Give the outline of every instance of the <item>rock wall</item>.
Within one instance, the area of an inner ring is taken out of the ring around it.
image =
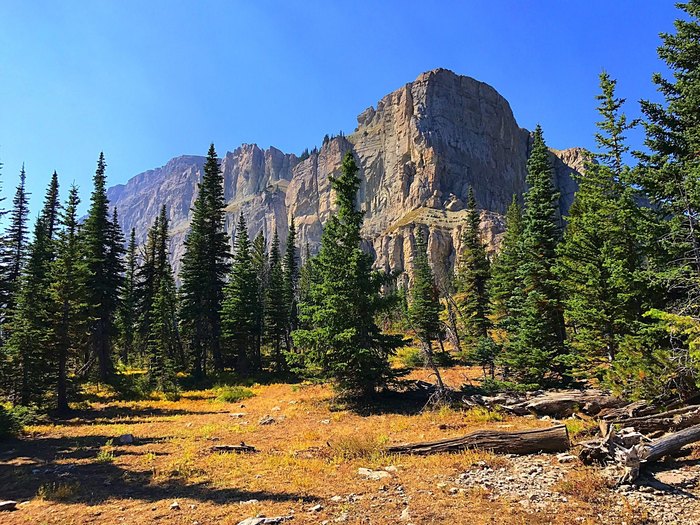
[[[366,212],[363,230],[367,248],[376,256],[376,266],[389,270],[408,270],[414,244],[413,231],[416,224],[427,227],[430,256],[438,274],[453,264],[459,247],[468,187],[473,187],[478,205],[482,210],[482,233],[493,251],[503,230],[503,215],[514,194],[521,195],[525,189],[526,164],[531,140],[530,133],[517,125],[508,102],[487,84],[440,69],[421,74],[416,80],[391,93],[359,115],[357,128],[349,137],[334,137],[303,161],[274,148],[264,150],[246,143],[222,158],[227,214],[227,229],[231,233],[240,212],[245,214],[252,236],[263,230],[269,239],[276,226],[284,243],[290,217],[294,217],[298,230],[300,247],[308,243],[313,253],[319,247],[323,224],[334,210],[329,177],[339,174],[343,155],[352,149],[360,167],[361,184],[357,202]],[[183,251],[183,241],[189,226],[189,211],[196,195],[196,184],[202,175],[203,157],[185,156],[174,159],[163,167],[137,175],[126,184],[109,189],[110,200],[118,207],[125,230],[135,228],[140,242],[162,203],[167,205],[173,232],[171,251],[176,271]],[[555,182],[561,192],[560,209],[563,214],[570,206],[576,186],[571,175],[583,167],[583,149],[551,151]]]

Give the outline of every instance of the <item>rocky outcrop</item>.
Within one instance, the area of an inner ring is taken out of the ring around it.
[[[378,268],[405,270],[411,258],[415,225],[423,225],[428,231],[428,244],[435,269],[446,269],[454,262],[459,243],[468,188],[472,187],[482,212],[482,232],[492,251],[504,227],[502,217],[514,193],[520,195],[525,189],[526,164],[531,140],[529,132],[517,126],[508,102],[487,84],[440,69],[421,74],[417,79],[385,97],[359,115],[357,129],[350,135],[331,138],[304,160],[272,148],[264,151],[254,145],[243,145],[222,157],[228,228],[231,232],[239,213],[245,213],[252,236],[262,229],[268,238],[276,227],[284,243],[289,217],[294,217],[299,233],[299,246],[308,243],[313,253],[319,245],[323,224],[333,212],[333,198],[328,177],[339,174],[342,158],[347,151],[353,151],[361,169],[361,185],[357,201],[366,212],[363,230],[367,249],[374,253]],[[177,269],[191,209],[204,158],[188,156],[175,158],[163,167],[136,176],[125,185],[110,189],[109,197],[119,210],[125,229],[135,228],[141,241],[161,204],[166,204],[173,229],[171,252]],[[571,203],[575,186],[571,175],[583,167],[583,150],[577,148],[551,152],[555,181],[561,193],[560,208],[564,213]]]

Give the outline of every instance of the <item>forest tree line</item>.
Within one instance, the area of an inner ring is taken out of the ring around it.
[[[339,176],[331,178],[337,212],[325,223],[320,248],[314,256],[297,245],[293,219],[282,247],[278,235],[250,238],[244,215],[239,215],[232,241],[225,231],[223,179],[214,145],[210,147],[193,209],[177,286],[170,262],[168,213],[164,206],[139,247],[133,229],[126,240],[106,194],[106,159],[100,153],[86,219],[78,220],[79,190],[73,185],[61,204],[58,177],[54,172],[31,234],[24,168],[7,217],[8,226],[2,238],[0,286],[0,396],[12,403],[68,410],[83,383],[93,380],[118,386],[131,369],[143,369],[147,388],[175,395],[185,382],[200,383],[233,370],[242,379],[265,371],[332,381],[343,392],[367,396],[397,375],[389,359],[403,344],[405,332],[416,335],[429,365],[437,370],[436,349],[446,339],[471,362],[481,365],[491,386],[508,388],[574,384],[582,380],[596,380],[630,396],[691,396],[698,388],[700,329],[700,40],[700,0],[681,5],[689,19],[675,21],[676,33],[663,35],[659,54],[673,75],[652,77],[664,102],[641,101],[642,122],[627,119],[613,78],[601,73],[595,153],[590,153],[568,216],[561,218],[549,152],[540,126],[533,132],[524,196],[515,195],[506,215],[506,229],[497,255],[489,256],[481,235],[479,206],[470,190],[459,255],[451,275],[434,275],[426,248],[425,228],[417,224],[409,287],[397,286],[397,276],[374,270],[372,256],[360,249],[363,211],[358,208],[359,171],[352,152],[345,155]],[[625,136],[635,125],[645,128],[645,151],[631,153]]]

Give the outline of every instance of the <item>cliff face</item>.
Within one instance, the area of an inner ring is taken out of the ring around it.
[[[366,211],[363,235],[380,268],[405,270],[412,254],[414,225],[423,224],[429,228],[428,247],[437,271],[446,269],[454,260],[459,242],[468,187],[472,186],[481,212],[484,238],[494,250],[503,227],[502,217],[513,195],[525,191],[526,164],[530,143],[530,132],[519,127],[506,100],[487,84],[441,69],[425,73],[360,114],[356,131],[347,137],[334,137],[304,161],[273,148],[264,151],[254,145],[243,145],[222,158],[227,212],[227,228],[230,233],[240,212],[246,215],[252,236],[262,229],[269,239],[276,226],[284,243],[290,217],[294,217],[299,233],[299,247],[309,243],[313,253],[320,243],[322,225],[334,210],[329,177],[339,174],[342,158],[348,150],[354,151],[362,172],[358,204]],[[142,173],[123,185],[109,189],[108,196],[118,208],[125,231],[135,228],[140,241],[163,203],[167,206],[173,231],[171,253],[177,270],[183,249],[182,244],[189,225],[189,212],[196,194],[196,184],[202,173],[204,157],[184,156],[172,160],[162,168]],[[570,175],[583,167],[583,150],[576,148],[552,152],[554,179],[561,192],[560,211],[567,211],[576,188]]]

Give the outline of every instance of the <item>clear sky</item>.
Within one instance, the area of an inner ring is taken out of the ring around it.
[[[519,124],[529,129],[541,122],[550,147],[592,146],[598,75],[603,68],[619,81],[619,94],[629,99],[628,114],[637,115],[639,98],[658,98],[649,77],[663,68],[656,55],[660,32],[673,30],[673,20],[680,15],[672,0],[469,0],[458,1],[212,0],[0,0],[0,153],[4,196],[11,197],[24,161],[35,214],[52,170],[59,171],[63,197],[70,181],[77,182],[86,201],[99,152],[105,151],[109,184],[123,183],[137,173],[162,165],[180,154],[204,154],[212,140],[221,156],[244,141],[296,153],[320,143],[325,133],[352,132],[359,112],[425,71],[441,66],[491,84],[509,101]]]

